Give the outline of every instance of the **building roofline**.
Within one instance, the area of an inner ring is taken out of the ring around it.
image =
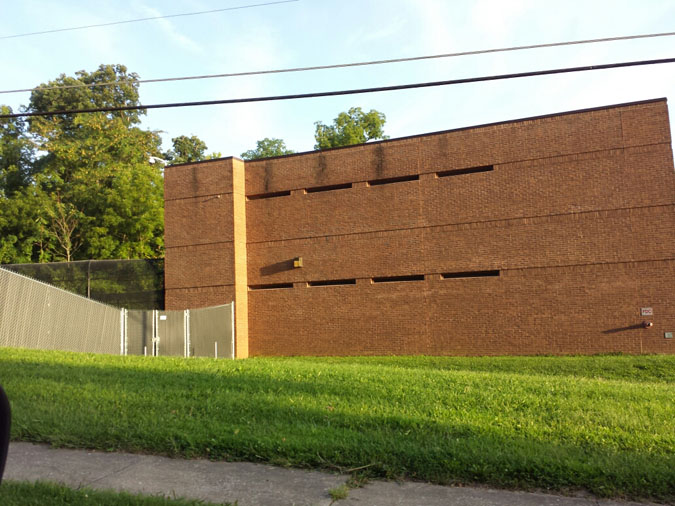
[[[187,162],[176,164],[167,165],[165,168],[172,167],[179,167],[189,165],[201,164],[213,162],[218,161],[223,161],[233,159],[245,161],[235,156],[226,156],[228,157],[223,157],[203,160],[191,162]]]
[[[660,102],[668,102],[666,97],[608,105],[547,114],[475,125],[400,137],[369,142],[365,143],[346,146],[301,152],[247,161],[241,159],[237,157],[232,156],[173,165],[169,167],[199,164],[222,160],[235,159],[242,161],[246,163],[281,159],[307,155],[317,153],[321,153],[371,145],[388,143],[449,133],[488,127],[504,125],[528,121],[544,119],[611,109],[628,107]]]

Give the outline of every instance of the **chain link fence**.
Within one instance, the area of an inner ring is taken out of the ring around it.
[[[15,347],[112,354],[133,355],[234,358],[234,303],[203,309],[178,311],[140,310],[121,309],[113,307],[4,269],[0,268],[0,347]]]
[[[90,300],[66,291],[0,268],[0,346],[113,354],[120,354],[123,348],[121,327],[122,315],[120,309]]]
[[[128,354],[139,354],[157,356],[169,356],[234,358],[234,303],[201,309],[178,311],[151,311],[129,310],[124,313],[125,323],[126,349]]]
[[[120,308],[135,309],[164,309],[164,259],[135,259],[133,260],[91,260],[30,264],[6,264],[1,267],[31,278],[36,279],[87,298]]]
[[[188,313],[189,323],[189,332],[188,336],[189,356],[234,358],[234,303],[226,305],[192,310]]]

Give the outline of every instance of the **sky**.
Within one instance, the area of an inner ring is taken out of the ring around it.
[[[675,1],[666,0],[300,0],[291,2],[204,14],[13,38],[0,38],[0,91],[32,87],[80,70],[93,71],[101,64],[122,64],[145,79],[267,70],[410,57],[525,45],[675,31]],[[200,107],[147,111],[142,127],[162,132],[165,150],[171,147],[172,137],[196,135],[207,143],[209,152],[218,152],[223,156],[238,156],[266,137],[283,139],[289,148],[299,152],[313,150],[315,122],[330,123],[339,113],[353,107],[378,110],[386,115],[385,133],[392,138],[560,112],[663,97],[675,104],[675,64],[661,65],[381,93],[276,102]],[[640,40],[611,42],[341,69],[140,85],[140,99],[143,104],[267,96],[385,86],[586,65],[675,57],[675,36]],[[269,0],[0,0],[0,36],[265,3]],[[29,93],[0,94],[0,102],[15,109],[28,103]]]

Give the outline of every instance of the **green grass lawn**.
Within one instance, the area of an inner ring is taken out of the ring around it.
[[[138,495],[108,491],[99,491],[86,488],[75,490],[59,485],[41,482],[36,483],[14,482],[5,481],[0,486],[0,503],[4,506],[58,506],[62,505],[77,506],[83,505],[92,506],[207,506],[213,504],[200,501],[177,499],[169,499],[161,497]],[[223,506],[232,506],[230,502]]]
[[[347,471],[358,467],[371,476],[420,479],[440,483],[483,483],[500,487],[537,488],[561,491],[586,490],[598,495],[675,501],[675,356],[509,357],[487,358],[419,357],[249,359],[244,361],[126,357],[6,349],[0,349],[0,379],[14,407],[13,439],[44,442],[65,446],[158,453],[176,456],[252,461]]]

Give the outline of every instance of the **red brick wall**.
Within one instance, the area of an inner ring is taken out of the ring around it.
[[[675,304],[668,299],[675,277],[675,256],[672,241],[675,228],[675,181],[666,101],[660,100],[498,124],[245,163],[246,221],[248,304],[249,353],[253,355],[332,354],[502,354],[628,352],[674,352],[673,341],[664,339],[664,332],[675,331]],[[166,168],[167,308],[175,309],[228,302],[233,293],[232,176],[225,160]],[[460,279],[440,279],[443,273],[499,270],[500,276]],[[373,277],[423,275],[421,280],[371,284]],[[653,328],[641,329],[640,307],[653,307]],[[447,171],[488,165],[495,170],[440,177]],[[307,282],[349,280],[346,286],[307,286]],[[368,185],[374,181],[400,177],[417,179],[382,185]],[[303,257],[303,268],[292,269],[292,258]],[[290,285],[289,289],[255,289],[274,284]],[[279,192],[291,194],[272,198],[249,198]],[[311,192],[330,185],[348,186],[330,191]]]
[[[423,281],[371,284],[367,281],[348,286],[309,287],[249,292],[250,355],[313,355],[448,354],[471,355],[625,352],[630,353],[673,353],[672,340],[665,340],[662,332],[675,326],[670,295],[675,270],[673,261],[605,264],[551,268],[506,270],[498,277],[439,280],[437,276]],[[654,311],[654,327],[650,329],[635,328],[643,321],[638,308],[649,305]]]
[[[207,307],[231,302],[234,298],[234,247],[232,165],[231,158],[203,164],[196,164],[168,167],[165,171],[165,303],[167,309]]]

